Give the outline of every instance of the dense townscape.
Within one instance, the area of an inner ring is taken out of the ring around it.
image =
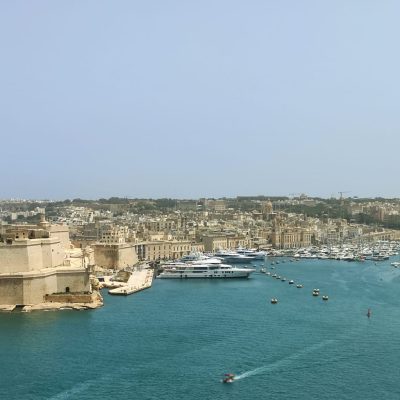
[[[105,286],[111,288],[110,294],[130,294],[151,286],[153,276],[149,269],[163,272],[160,277],[222,277],[249,276],[252,270],[229,267],[231,263],[245,262],[253,257],[280,256],[358,261],[369,259],[376,261],[385,260],[398,252],[396,241],[400,238],[400,230],[396,230],[399,215],[400,203],[396,200],[344,198],[341,192],[339,198],[327,200],[300,195],[288,197],[266,197],[262,196],[195,200],[110,198],[90,201],[79,199],[60,201],[7,200],[1,202],[0,217],[0,263],[1,309],[10,310],[21,304],[26,312],[36,308],[48,308],[50,303],[56,308],[63,308],[71,302],[78,308],[94,308],[103,304],[99,289]],[[194,254],[220,257],[217,261],[196,256],[197,267],[188,267],[179,263]]]
[[[102,243],[128,244],[133,246],[139,260],[150,261],[178,258],[193,251],[202,251],[211,252],[220,249],[233,249],[239,247],[266,249],[283,249],[307,247],[311,245],[337,245],[347,241],[358,241],[395,240],[400,236],[396,228],[400,227],[400,202],[396,200],[344,198],[321,199],[298,195],[299,196],[269,198],[261,196],[255,197],[239,197],[231,199],[174,200],[170,199],[152,200],[143,200],[118,198],[102,199],[97,201],[67,200],[62,202],[9,200],[0,202],[0,215],[3,232],[9,224],[21,224],[38,223],[40,214],[45,214],[48,221],[68,226],[72,243],[77,247]]]

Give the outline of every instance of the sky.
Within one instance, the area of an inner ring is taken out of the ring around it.
[[[97,199],[102,197],[163,198],[233,197],[240,195],[287,195],[298,193],[324,197],[346,192],[346,196],[373,197],[400,197],[397,178],[400,170],[400,56],[398,41],[400,36],[400,2],[383,0],[241,0],[147,0],[110,0],[26,1],[0,1],[0,198],[60,199],[73,198]]]

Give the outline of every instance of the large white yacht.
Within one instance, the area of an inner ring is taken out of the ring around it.
[[[180,263],[172,263],[164,265],[164,271],[157,278],[174,278],[178,279],[195,278],[248,278],[250,274],[254,272],[256,269],[244,268],[239,268],[224,264],[216,260],[210,262],[206,261],[202,263],[200,262],[195,262],[190,264]]]
[[[226,262],[231,263],[250,263],[253,259],[254,258],[232,251],[226,251],[222,250],[215,253],[214,256]]]

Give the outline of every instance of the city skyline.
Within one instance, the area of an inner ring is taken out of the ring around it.
[[[116,3],[96,1],[56,3],[46,1],[38,3],[14,2],[0,4],[0,33],[3,55],[0,67],[0,113],[2,146],[0,188],[0,198],[98,199],[115,196],[138,198],[215,198],[263,194],[288,196],[292,193],[303,193],[326,198],[341,191],[349,191],[348,196],[399,198],[400,193],[392,182],[400,170],[397,161],[400,121],[397,105],[400,88],[398,73],[400,59],[395,50],[400,30],[397,21],[400,5],[393,1],[339,1],[329,5],[314,1],[288,2],[256,1],[249,3],[224,1],[189,4],[181,1],[145,3],[122,1]]]

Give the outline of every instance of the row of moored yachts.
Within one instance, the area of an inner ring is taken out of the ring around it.
[[[238,267],[230,264],[236,264],[249,263],[254,260],[264,260],[266,256],[266,252],[253,250],[239,249],[235,252],[227,251],[219,251],[211,255],[205,255],[201,253],[193,253],[183,257],[180,261],[169,262],[162,265],[163,272],[157,277],[162,278],[179,278],[183,279],[188,278],[248,278],[250,274],[256,270],[252,268]]]
[[[313,259],[329,259],[349,261],[363,261],[367,260],[382,261],[388,260],[392,256],[398,255],[400,250],[400,246],[399,242],[379,242],[372,246],[354,245],[330,246],[324,246],[318,247],[314,246],[306,248],[299,249],[293,252],[293,250],[291,256],[296,259],[300,258]],[[283,256],[288,254],[283,251],[274,251],[269,254],[271,256]]]
[[[213,254],[193,253],[183,257],[177,261],[164,263],[161,267],[162,271],[158,277],[164,278],[247,278],[256,270],[253,268],[239,267],[235,264],[249,264],[255,260],[265,260],[266,256],[281,256],[288,255],[288,252],[274,250],[269,252],[245,249],[238,249],[235,251],[219,251]],[[352,261],[363,261],[367,260],[380,261],[388,260],[390,256],[398,255],[400,250],[400,242],[379,242],[373,246],[358,246],[354,245],[310,247],[292,251],[291,257],[294,259],[306,258],[315,259],[330,259]],[[400,262],[393,262],[392,265],[396,267],[400,267]]]

